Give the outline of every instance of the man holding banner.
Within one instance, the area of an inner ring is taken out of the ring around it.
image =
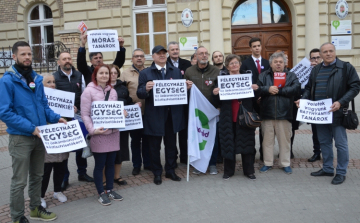
[[[153,48],[152,53],[152,57],[154,61],[151,66],[141,71],[139,78],[139,85],[137,91],[137,96],[141,99],[145,99],[145,108],[143,124],[144,126],[144,134],[148,136],[152,165],[152,171],[154,175],[154,183],[159,186],[162,182],[161,175],[163,170],[160,157],[161,141],[164,140],[165,150],[165,170],[166,174],[165,177],[175,181],[179,181],[182,179],[175,174],[176,160],[176,133],[185,128],[184,111],[183,113],[184,105],[178,105],[156,106],[155,103],[157,98],[153,95],[157,92],[152,89],[156,87],[154,81],[157,80],[173,80],[182,79],[181,71],[177,68],[168,63],[166,55],[167,51],[163,46],[158,45]],[[192,82],[188,81],[186,83],[188,90],[191,86]],[[169,90],[176,90],[179,88],[169,88]],[[161,94],[155,96],[162,96]],[[167,91],[167,89],[162,90]]]
[[[343,112],[348,108],[350,101],[352,101],[359,92],[360,88],[360,81],[357,73],[354,67],[349,63],[344,62],[337,58],[336,55],[335,47],[332,43],[326,42],[320,46],[320,55],[323,60],[323,63],[317,65],[312,69],[309,80],[306,86],[302,99],[309,99],[316,101],[331,98],[333,103],[330,112],[333,112],[333,120],[332,124],[316,124],[316,128],[321,149],[323,156],[323,168],[316,172],[312,172],[310,176],[334,176],[333,157],[333,138],[335,141],[335,146],[337,150],[337,161],[336,174],[331,183],[335,185],[341,184],[345,181],[349,159],[349,152],[346,131],[345,127],[342,126]],[[299,100],[295,102],[299,108]]]
[[[11,217],[13,222],[28,222],[25,216],[24,192],[29,174],[30,219],[49,221],[57,218],[56,214],[46,211],[40,204],[41,188],[42,178],[44,171],[44,160],[45,150],[44,145],[40,137],[40,132],[37,126],[60,122],[66,124],[66,120],[57,115],[49,108],[42,82],[43,78],[32,70],[32,52],[28,43],[23,41],[18,41],[12,46],[13,58],[16,63],[8,70],[0,80],[0,119],[8,126],[7,131],[9,134],[9,153],[12,159],[12,164],[13,174],[11,182],[10,201],[10,207]]]

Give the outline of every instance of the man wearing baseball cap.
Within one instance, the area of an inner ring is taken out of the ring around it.
[[[184,111],[184,105],[154,106],[154,100],[152,91],[154,84],[153,80],[165,80],[182,79],[181,71],[167,62],[167,51],[163,46],[159,45],[153,48],[152,53],[152,57],[154,61],[151,66],[145,69],[140,72],[137,94],[138,98],[145,99],[145,108],[143,124],[144,128],[144,135],[147,135],[151,155],[152,169],[154,176],[154,183],[159,186],[162,182],[161,176],[163,168],[162,168],[160,156],[161,144],[162,139],[164,140],[165,150],[165,177],[175,181],[179,181],[182,179],[175,174],[176,161],[177,157],[176,150],[176,133],[185,128]],[[187,88],[190,89],[192,82],[187,80]]]

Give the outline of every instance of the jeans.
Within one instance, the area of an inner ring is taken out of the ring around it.
[[[132,160],[134,169],[135,168],[141,168],[142,164],[146,167],[151,167],[150,154],[149,148],[148,137],[144,135],[143,134],[143,129],[138,129],[130,131],[131,143]]]
[[[41,197],[44,198],[50,180],[50,176],[53,169],[54,170],[53,175],[54,192],[61,192],[61,184],[62,184],[65,172],[65,168],[67,163],[67,159],[61,162],[47,163],[44,164],[44,172],[41,189]]]
[[[99,195],[104,192],[103,181],[103,170],[105,166],[106,186],[106,190],[112,190],[113,188],[114,175],[115,169],[114,170],[115,165],[116,151],[112,151],[114,152],[100,153],[93,153],[93,154],[95,161],[95,165],[93,174],[96,187],[97,191]]]
[[[328,173],[334,173],[333,160],[333,138],[335,142],[335,146],[337,150],[337,161],[336,174],[339,174],[345,176],[347,172],[347,168],[349,161],[349,154],[347,137],[346,130],[343,126],[332,126],[332,124],[316,124],[317,133],[320,144],[321,150],[323,157],[323,170]]]
[[[9,135],[9,153],[12,159],[12,165],[13,175],[11,180],[10,199],[10,207],[11,217],[14,222],[18,221],[24,214],[25,203],[24,196],[24,190],[27,184],[27,179],[29,174],[29,185],[28,192],[30,199],[30,210],[33,210],[40,205],[41,185],[44,168],[44,163],[45,149],[41,139],[35,136]]]
[[[319,155],[321,154],[320,144],[318,138],[317,129],[316,131],[316,126],[315,124],[311,124],[312,131],[313,135],[312,137],[313,141],[313,147],[314,151],[313,149],[314,154]]]
[[[209,166],[216,166],[218,153],[219,147],[219,137],[218,133],[219,135],[218,122],[216,125],[216,134],[215,141],[211,157],[209,162]]]

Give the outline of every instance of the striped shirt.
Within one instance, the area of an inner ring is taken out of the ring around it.
[[[330,76],[332,71],[335,67],[335,63],[332,64],[328,66],[324,66],[324,64],[319,71],[319,72],[316,78],[315,89],[315,101],[320,100],[326,99],[327,97],[327,86],[328,80]]]

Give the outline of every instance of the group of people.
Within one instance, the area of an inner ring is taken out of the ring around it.
[[[287,174],[291,174],[292,143],[294,139],[294,132],[298,125],[295,120],[296,110],[300,99],[320,100],[328,98],[332,99],[333,124],[312,124],[314,153],[309,162],[323,158],[323,169],[310,174],[314,176],[335,176],[331,184],[340,184],[344,182],[349,158],[346,130],[342,125],[343,111],[360,91],[360,80],[353,66],[337,58],[334,45],[326,42],[318,49],[313,49],[310,53],[310,60],[313,67],[306,87],[302,90],[297,76],[287,68],[287,55],[281,51],[274,52],[268,60],[261,57],[262,44],[260,38],[253,38],[249,41],[250,57],[243,61],[237,55],[231,54],[226,57],[218,50],[211,54],[213,65],[209,63],[209,52],[203,45],[197,48],[190,61],[180,58],[180,51],[178,42],[169,42],[166,48],[159,45],[152,49],[153,64],[145,69],[145,53],[141,48],[132,51],[132,66],[120,72],[125,60],[124,38],[119,37],[120,48],[113,63],[108,65],[103,63],[102,52],[89,53],[91,66],[87,66],[85,45],[88,37],[82,32],[77,59],[77,71],[73,66],[71,56],[68,52],[60,52],[58,63],[58,70],[52,74],[39,75],[31,68],[32,60],[31,48],[28,43],[21,41],[14,44],[12,50],[15,63],[0,80],[0,119],[8,126],[9,140],[9,152],[12,158],[13,177],[11,182],[10,205],[12,222],[29,222],[24,215],[24,190],[29,176],[30,218],[49,221],[57,218],[56,214],[47,211],[44,198],[50,179],[50,175],[53,169],[54,192],[53,197],[64,203],[67,199],[63,192],[69,186],[69,172],[67,168],[69,153],[55,154],[47,154],[39,134],[38,126],[54,123],[66,123],[72,119],[54,113],[48,106],[43,87],[47,87],[75,93],[74,112],[81,117],[83,134],[91,136],[90,143],[95,162],[93,178],[87,175],[87,162],[82,156],[82,150],[75,151],[78,170],[78,180],[90,182],[94,181],[98,194],[98,201],[103,205],[110,205],[112,200],[121,201],[123,197],[113,190],[113,184],[125,185],[128,183],[120,177],[122,161],[129,161],[129,135],[133,166],[132,175],[139,175],[142,168],[153,172],[155,185],[161,185],[163,169],[160,156],[161,144],[163,140],[165,155],[165,177],[175,181],[182,180],[175,172],[177,165],[177,158],[182,163],[188,163],[187,145],[188,105],[155,106],[153,95],[154,80],[166,80],[185,79],[188,91],[194,83],[208,101],[221,112],[217,125],[215,141],[209,164],[209,174],[218,174],[217,163],[224,162],[223,180],[229,180],[235,173],[236,155],[241,154],[243,174],[251,180],[256,180],[254,164],[256,152],[255,145],[255,129],[239,125],[239,115],[242,110],[258,113],[262,120],[260,131],[260,158],[264,163],[259,172],[264,173],[272,169],[274,162],[275,135],[279,144],[279,164]],[[123,101],[125,105],[137,104],[142,110],[143,129],[120,132],[116,129],[94,128],[91,116],[91,105],[93,101]],[[217,76],[235,74],[252,74],[252,87],[255,97],[235,100],[220,100]],[[274,85],[274,76],[277,71],[286,73],[286,84],[280,88]],[[334,138],[337,151],[337,166],[334,172],[332,144]],[[193,174],[200,174],[200,170],[194,169]]]

